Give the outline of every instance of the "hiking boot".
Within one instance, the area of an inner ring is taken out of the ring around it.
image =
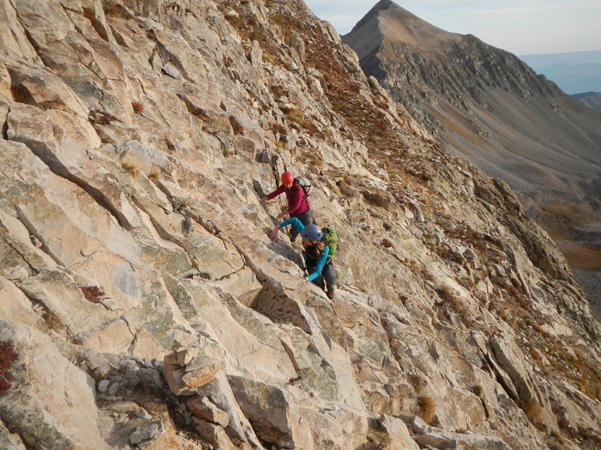
[[[335,291],[328,291],[327,293],[327,297],[330,299],[334,299],[335,295]]]

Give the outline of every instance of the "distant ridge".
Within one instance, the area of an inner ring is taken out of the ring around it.
[[[515,55],[488,45],[473,36],[450,33],[431,25],[388,0],[382,0],[342,40],[358,53],[361,66],[366,75],[373,76],[408,113],[455,153],[473,163],[488,176],[504,180],[517,193],[527,212],[545,228],[562,248],[570,248],[565,256],[582,270],[596,270],[601,256],[600,234],[595,231],[601,228],[601,113],[567,95],[555,84],[542,75],[538,75]]]
[[[594,109],[601,112],[601,93],[597,92],[588,92],[586,93],[575,94],[571,96],[580,102],[589,106]]]
[[[536,74],[516,56],[488,45],[473,36],[450,33],[429,24],[389,0],[381,0],[342,40],[356,51],[365,74],[372,75],[420,122],[428,127],[432,133],[488,174],[505,180],[518,192],[526,207],[558,202],[579,201],[590,195],[599,196],[594,183],[601,178],[601,131],[599,124],[601,116],[563,93],[555,84]]]
[[[565,52],[561,53],[539,54],[522,55],[518,57],[525,62],[531,67],[536,70],[538,68],[549,67],[555,64],[562,63],[576,64],[595,63],[601,63],[601,50],[597,50],[595,51]]]

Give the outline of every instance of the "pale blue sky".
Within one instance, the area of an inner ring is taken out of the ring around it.
[[[601,50],[601,0],[403,0],[397,0],[397,4],[429,23],[450,32],[475,35],[486,43],[519,55]],[[305,0],[305,2],[319,18],[330,21],[341,35],[348,33],[356,23],[376,4],[378,0]]]

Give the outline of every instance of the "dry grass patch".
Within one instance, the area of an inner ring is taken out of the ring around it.
[[[418,396],[419,415],[426,424],[432,424],[436,416],[436,412],[437,406],[434,400],[431,396],[427,395]]]
[[[409,380],[414,389],[416,393],[420,393],[425,387],[426,383],[421,377],[416,375],[411,375],[413,376],[409,376]]]
[[[129,20],[131,17],[127,11],[123,6],[116,3],[111,3],[104,4],[103,9],[104,13],[107,18],[111,17],[124,20]]]
[[[548,233],[553,240],[570,240],[575,228],[590,222],[594,218],[592,214],[580,210],[576,204],[554,204],[535,208],[532,218]]]
[[[317,127],[312,119],[306,117],[304,113],[299,109],[295,107],[280,107],[281,111],[285,114],[288,120],[301,126],[307,130],[311,135],[315,135],[321,139],[325,139],[325,136],[318,126]]]
[[[134,165],[130,163],[122,163],[121,166],[125,171],[135,178],[139,176],[139,169]]]
[[[540,430],[544,430],[543,417],[543,411],[540,405],[536,402],[531,400],[525,401],[520,399],[516,401],[517,406],[521,408],[526,416],[533,426]]]

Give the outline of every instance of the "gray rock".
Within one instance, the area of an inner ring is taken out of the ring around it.
[[[162,424],[160,422],[156,423],[153,423],[147,426],[141,427],[137,427],[135,431],[129,436],[129,441],[131,445],[136,445],[143,441],[151,440],[163,432]]]
[[[107,393],[109,387],[110,381],[108,380],[101,380],[98,384],[98,391],[103,393]]]

